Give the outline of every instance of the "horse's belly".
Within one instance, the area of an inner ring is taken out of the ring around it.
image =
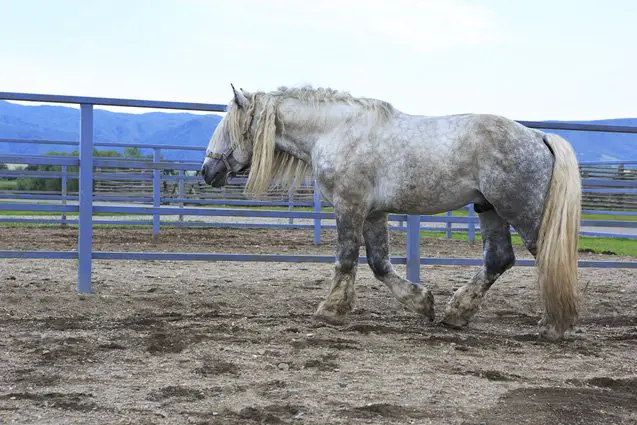
[[[453,179],[445,182],[406,181],[402,186],[387,183],[379,185],[376,195],[376,203],[379,209],[400,213],[415,214],[435,214],[460,208],[470,203],[479,201],[481,196],[472,183]]]

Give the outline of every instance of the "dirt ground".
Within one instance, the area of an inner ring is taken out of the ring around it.
[[[564,343],[538,341],[536,323],[540,316],[532,268],[518,266],[504,274],[489,292],[482,309],[467,329],[453,330],[422,320],[400,306],[364,264],[359,269],[356,308],[345,327],[312,326],[311,315],[330,287],[332,268],[330,264],[116,261],[94,261],[94,295],[76,296],[76,262],[68,260],[0,260],[0,423],[47,424],[511,424],[637,424],[637,270],[580,269],[580,282],[587,287],[587,307],[581,322]],[[333,254],[334,233],[323,231],[323,246],[313,247],[311,230],[164,229],[154,240],[147,229],[95,229],[95,250],[108,251],[251,252],[266,253]],[[76,231],[62,228],[20,229],[0,228],[0,249],[76,249]],[[438,321],[449,296],[475,273],[476,267],[424,266],[420,277],[434,291]],[[422,241],[422,256],[479,257],[482,248],[462,242],[426,239]],[[392,255],[404,255],[404,236],[393,235]],[[621,260],[615,256],[581,254],[582,258]],[[522,250],[517,258],[529,258]]]

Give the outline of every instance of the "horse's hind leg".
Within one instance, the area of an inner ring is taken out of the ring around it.
[[[515,262],[515,258],[512,246],[509,223],[498,215],[492,207],[488,206],[486,211],[479,212],[480,228],[483,241],[484,262],[483,266],[474,276],[470,282],[457,290],[447,304],[445,315],[442,322],[453,327],[461,327],[466,325],[480,308],[484,295],[501,274],[513,266]]]
[[[430,319],[434,320],[434,301],[432,293],[420,285],[414,284],[398,276],[389,260],[389,250],[387,220],[387,214],[376,214],[367,218],[363,227],[363,234],[365,241],[368,263],[376,278],[388,286],[395,298],[409,309]]]
[[[314,315],[314,320],[336,325],[342,324],[347,314],[354,308],[355,300],[355,281],[361,244],[360,235],[364,218],[352,213],[344,214],[336,211],[337,239],[337,248],[336,261],[333,282],[329,295],[319,306]]]

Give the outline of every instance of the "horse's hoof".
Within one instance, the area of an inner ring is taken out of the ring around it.
[[[458,329],[467,326],[470,321],[479,310],[484,296],[478,287],[466,285],[458,289],[447,303],[444,317],[441,323],[449,327]]]
[[[564,333],[559,332],[553,327],[546,327],[540,328],[539,335],[539,339],[548,341],[553,342],[557,342],[561,341],[564,337]]]
[[[342,314],[337,314],[336,312],[323,308],[322,304],[317,311],[313,314],[312,320],[315,325],[322,324],[326,324],[336,326],[340,326],[344,324],[346,316]]]
[[[408,308],[408,309],[420,315],[425,317],[430,321],[434,321],[435,317],[434,298],[432,292],[429,290],[425,289],[418,285],[414,285],[412,289],[412,294],[400,301]]]
[[[564,331],[560,332],[558,328],[553,324],[552,324],[545,318],[544,318],[538,322],[539,328],[539,339],[552,342],[558,342],[564,339]]]
[[[445,314],[441,322],[441,324],[454,329],[460,329],[468,325],[471,319],[477,310],[475,307],[468,309],[462,309],[458,307],[457,303],[451,302],[446,307]]]
[[[460,329],[468,325],[469,321],[457,314],[452,314],[447,312],[441,322],[441,324],[447,327],[454,329]]]
[[[326,325],[324,324],[335,326],[341,326],[345,323],[345,319],[343,316],[339,316],[322,314],[314,314],[312,318],[313,325]]]

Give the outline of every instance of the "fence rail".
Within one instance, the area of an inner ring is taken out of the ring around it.
[[[226,105],[13,93],[0,92],[0,99],[9,100],[80,104],[80,131],[79,142],[69,141],[3,139],[2,143],[40,143],[54,145],[78,146],[79,156],[27,155],[0,154],[0,162],[37,165],[53,165],[61,167],[60,171],[47,172],[47,178],[61,179],[63,183],[60,193],[27,193],[6,191],[0,194],[0,198],[19,202],[4,202],[0,208],[5,210],[45,212],[62,214],[62,218],[4,218],[0,221],[54,223],[78,225],[78,251],[0,251],[0,258],[53,258],[78,260],[78,293],[90,292],[92,260],[116,259],[145,260],[332,262],[333,256],[268,255],[211,253],[93,252],[92,241],[93,225],[109,223],[152,224],[152,234],[160,233],[160,225],[212,225],[208,223],[176,222],[161,222],[161,216],[176,215],[252,217],[288,219],[288,224],[269,224],[273,227],[290,227],[313,228],[315,243],[320,243],[320,229],[334,227],[323,223],[334,218],[333,212],[322,210],[327,207],[309,181],[300,200],[289,193],[274,193],[269,200],[259,201],[227,198],[228,192],[222,192],[227,199],[195,199],[184,196],[186,182],[196,182],[196,178],[185,174],[198,169],[201,164],[190,161],[169,161],[161,159],[161,151],[171,149],[203,151],[204,147],[167,145],[144,145],[94,141],[93,128],[94,105],[100,105],[224,112]],[[451,211],[442,216],[391,214],[390,221],[399,223],[391,228],[405,231],[407,244],[405,256],[392,257],[393,264],[406,264],[407,278],[413,282],[419,282],[419,269],[422,264],[454,265],[482,265],[482,259],[460,258],[420,258],[420,233],[424,228],[421,223],[442,223],[447,236],[457,230],[452,226],[459,223],[472,241],[479,224],[471,206],[466,206],[467,216],[454,216]],[[606,174],[593,174],[584,179],[584,194],[637,196],[637,183],[629,178],[608,180]],[[95,191],[96,182],[112,181],[149,182],[148,196],[104,195]],[[534,128],[631,133],[637,133],[637,128],[583,124],[521,121],[524,125]],[[152,149],[152,157],[148,160],[98,157],[92,153],[95,146],[114,147],[139,147]],[[581,225],[592,227],[637,228],[637,221],[583,220]],[[186,203],[204,205],[257,206],[286,206],[289,211],[186,207]],[[580,267],[616,267],[637,268],[637,262],[595,261],[580,261]],[[94,214],[150,215],[151,220],[100,220]],[[162,182],[174,182],[178,190],[177,196],[162,196]],[[587,168],[603,165],[637,164],[637,161],[580,163]],[[76,193],[66,191],[68,181],[74,179],[79,180],[79,187]],[[32,178],[42,177],[45,172],[30,171],[22,177]],[[253,223],[213,223],[213,225],[258,226]],[[2,171],[0,177],[11,178],[21,175],[13,171]],[[516,265],[533,266],[533,260],[518,260]],[[599,211],[592,209],[595,214],[618,215],[616,211]],[[130,205],[103,205],[99,202],[125,202]],[[174,170],[178,175],[162,175],[162,170]],[[292,209],[300,207],[312,207],[313,211],[296,211]],[[581,234],[606,235],[610,233],[592,231]],[[151,206],[131,206],[132,202],[144,202]],[[78,214],[77,220],[67,218],[68,213]],[[37,201],[59,201],[63,204],[39,203]],[[148,173],[131,174],[130,170],[142,170]],[[294,220],[311,220],[312,224],[294,222]],[[625,234],[609,234],[621,237],[637,237]],[[111,172],[104,172],[95,168],[119,170]],[[637,213],[627,211],[620,214],[633,216]],[[78,171],[69,171],[69,167],[78,167]],[[240,177],[236,182],[237,187],[242,186]],[[178,203],[178,207],[160,205]],[[363,255],[359,260],[366,261]]]

